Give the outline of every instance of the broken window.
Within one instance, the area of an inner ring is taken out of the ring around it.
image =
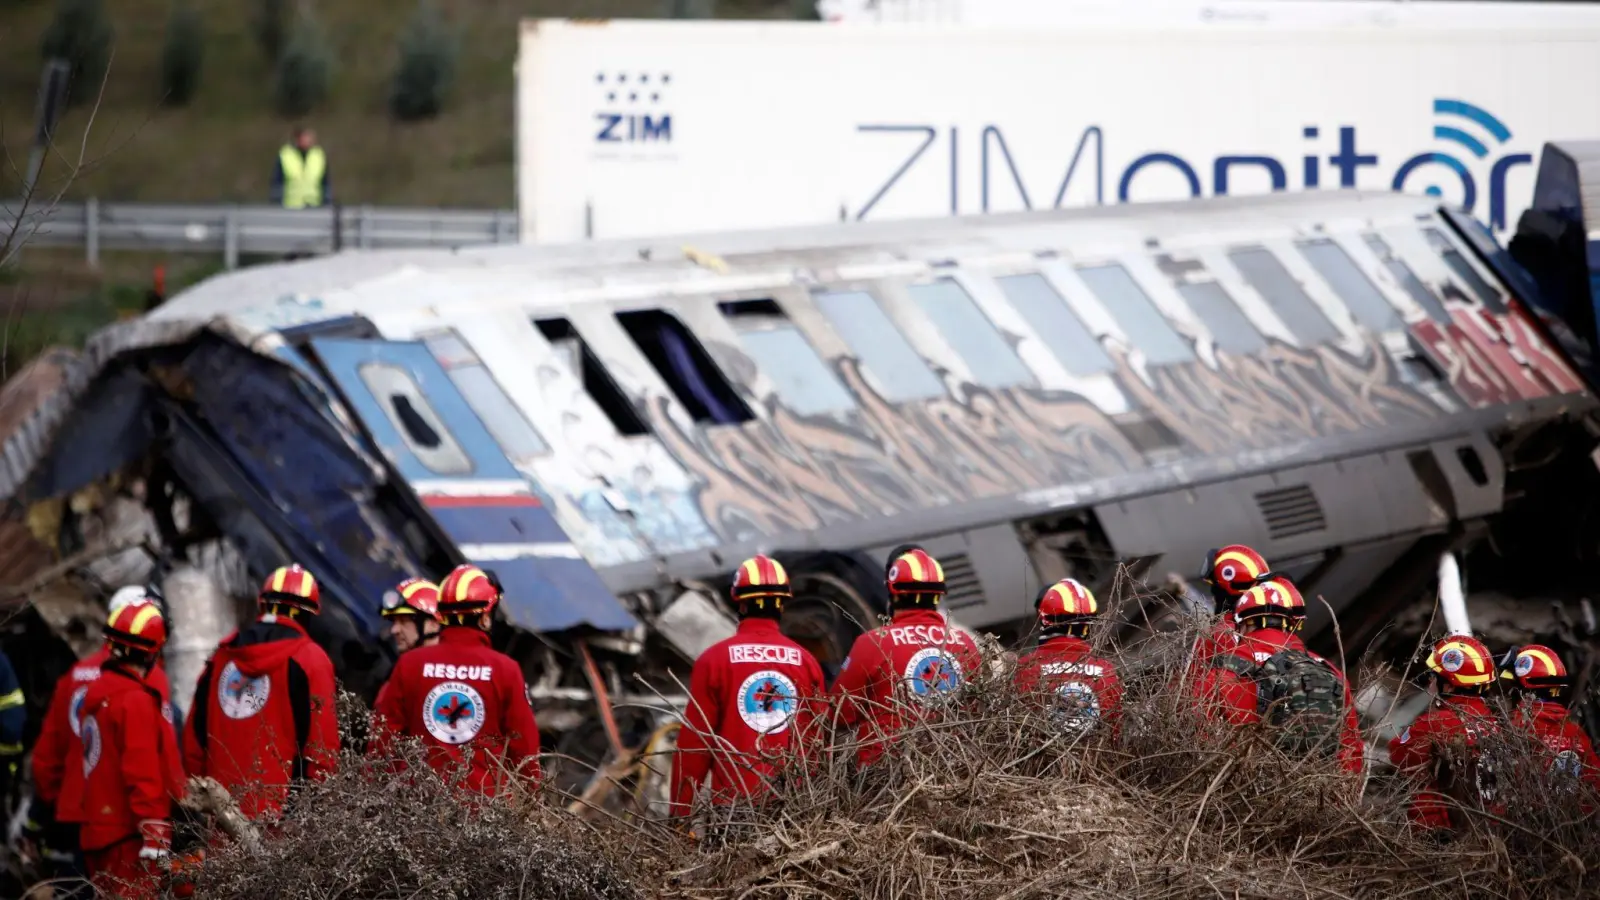
[[[754,419],[753,413],[692,332],[675,316],[663,310],[640,310],[616,313],[616,318],[695,422],[706,425],[736,424]]]
[[[966,365],[976,383],[990,387],[1003,387],[1035,383],[1033,375],[1004,336],[962,287],[954,279],[942,278],[930,283],[908,286],[908,293],[924,315],[929,318],[945,340]]]
[[[1190,346],[1173,328],[1150,298],[1122,265],[1110,264],[1076,269],[1079,276],[1117,322],[1133,346],[1141,350],[1150,365],[1163,365],[1191,361],[1194,357]]]
[[[1376,332],[1382,332],[1400,328],[1402,323],[1396,310],[1343,248],[1331,239],[1317,239],[1297,243],[1297,247],[1318,273],[1344,302],[1357,321]]]
[[[775,303],[770,300],[746,300],[720,303],[719,308],[733,326],[746,352],[759,369],[771,379],[781,400],[798,415],[812,415],[844,412],[857,408],[854,399],[831,368]]]
[[[849,347],[879,392],[891,402],[903,402],[933,397],[946,393],[942,383],[895,325],[876,298],[864,290],[820,291],[814,297],[818,308]]]
[[[1429,317],[1442,324],[1450,323],[1450,318],[1437,294],[1418,277],[1404,260],[1396,256],[1387,243],[1379,235],[1368,233],[1364,238],[1370,249],[1382,262],[1393,278],[1426,313]]]
[[[408,370],[389,363],[371,362],[359,365],[358,374],[362,381],[376,399],[407,448],[424,467],[438,475],[459,475],[471,473],[474,467],[471,460],[449,431],[423,393],[421,388]]]
[[[509,458],[515,461],[548,453],[548,446],[523,413],[507,395],[486,366],[466,342],[452,330],[423,337],[424,343]]]
[[[1099,342],[1078,317],[1076,313],[1042,274],[1030,273],[997,278],[996,282],[1013,306],[1035,331],[1069,373],[1078,376],[1089,376],[1110,371],[1115,367]]]
[[[647,426],[634,405],[566,318],[535,319],[534,323],[558,354],[566,359],[572,372],[581,382],[585,390],[612,422],[618,433],[626,437],[649,434]]]
[[[1309,347],[1337,340],[1340,334],[1315,302],[1271,251],[1260,247],[1230,251],[1229,259],[1247,282],[1277,314],[1300,346]]]
[[[1500,292],[1482,277],[1477,271],[1446,237],[1443,233],[1433,228],[1427,228],[1425,233],[1430,245],[1444,260],[1451,270],[1460,280],[1478,299],[1492,310],[1503,311],[1503,302]]]

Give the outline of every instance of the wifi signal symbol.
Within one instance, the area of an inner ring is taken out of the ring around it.
[[[1499,144],[1505,144],[1512,136],[1511,131],[1495,116],[1478,106],[1460,100],[1434,99],[1433,110],[1436,116],[1453,116],[1468,120],[1483,129]],[[1436,124],[1433,130],[1434,138],[1458,144],[1479,159],[1487,157],[1490,151],[1482,140],[1468,132],[1448,124]]]

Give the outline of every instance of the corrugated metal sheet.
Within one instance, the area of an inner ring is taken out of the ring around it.
[[[47,451],[57,428],[73,407],[76,397],[88,383],[93,369],[78,353],[65,348],[53,347],[46,350],[0,387],[0,485],[0,499],[10,499],[23,483],[34,465]]]

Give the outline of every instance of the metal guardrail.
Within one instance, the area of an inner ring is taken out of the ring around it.
[[[241,255],[323,254],[345,249],[451,248],[518,241],[518,222],[515,210],[476,210],[358,206],[336,206],[291,211],[271,205],[180,205],[103,202],[91,200],[23,211],[20,201],[0,205],[0,235],[15,225],[28,245],[46,247],[84,247],[87,263],[97,267],[101,250],[153,250],[181,253],[221,253],[229,270],[238,266]]]

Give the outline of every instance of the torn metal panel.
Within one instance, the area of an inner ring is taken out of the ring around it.
[[[22,368],[0,388],[0,435],[4,436],[3,450],[0,454],[0,498],[13,496],[25,480],[33,467],[46,453],[60,424],[72,411],[76,396],[88,381],[92,370],[76,352],[52,346]]]

